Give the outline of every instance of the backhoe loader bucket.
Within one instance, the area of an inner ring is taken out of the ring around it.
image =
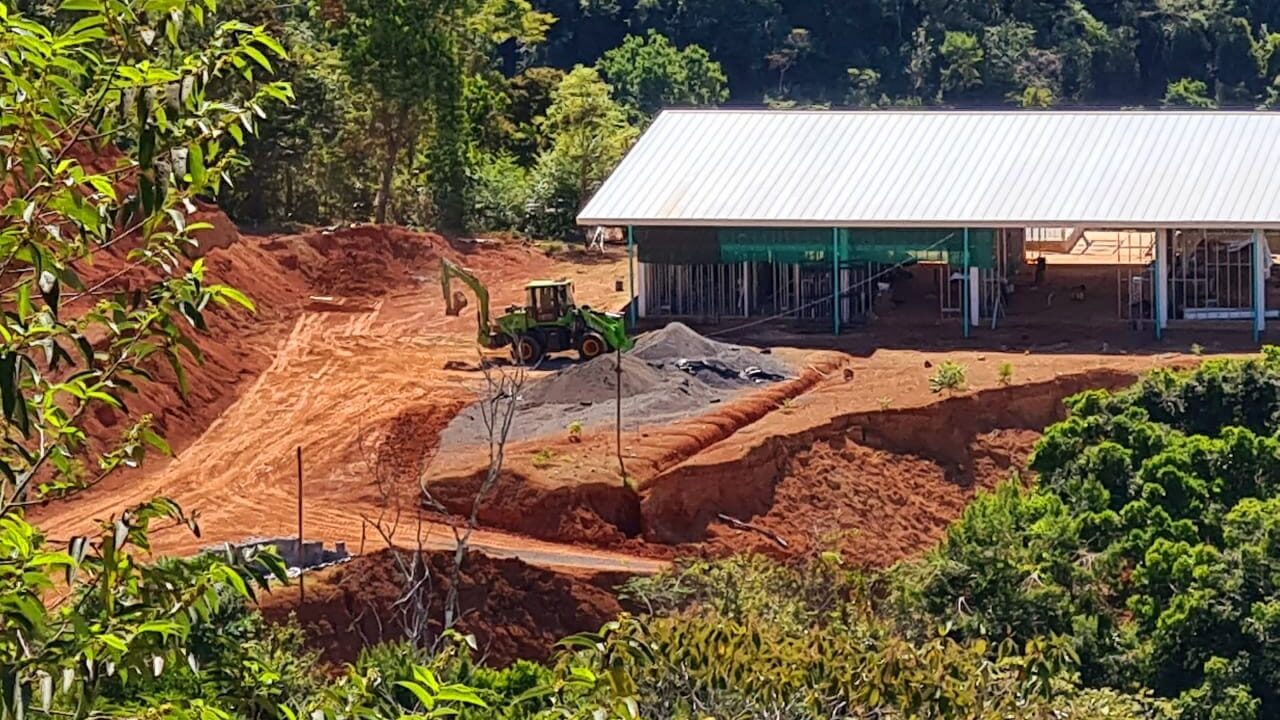
[[[469,304],[465,294],[459,291],[454,291],[452,295],[451,301],[447,303],[446,312],[447,316],[458,316],[461,312]]]

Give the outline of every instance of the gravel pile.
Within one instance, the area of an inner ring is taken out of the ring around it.
[[[624,428],[661,424],[703,414],[712,406],[760,384],[787,378],[792,372],[786,364],[761,351],[708,339],[681,323],[674,323],[639,337],[634,348],[622,356],[622,411]],[[513,441],[565,434],[570,423],[580,422],[585,430],[610,426],[615,422],[617,386],[616,355],[603,355],[528,384],[522,393],[509,439]],[[488,442],[479,406],[471,405],[454,418],[441,435],[441,449]]]
[[[748,347],[721,342],[706,338],[682,323],[675,322],[639,338],[630,354],[634,357],[647,361],[659,370],[674,366],[697,377],[701,381],[715,387],[726,389],[786,378],[790,373],[790,368],[770,355]]]

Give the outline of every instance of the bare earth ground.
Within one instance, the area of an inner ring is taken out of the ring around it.
[[[621,465],[613,427],[589,431],[576,443],[565,432],[510,444],[499,489],[483,506],[476,547],[540,564],[650,572],[678,553],[724,553],[761,545],[782,549],[765,534],[728,529],[719,513],[772,528],[792,550],[812,546],[820,536],[855,535],[868,540],[845,547],[879,565],[926,547],[978,488],[989,486],[1025,457],[1038,429],[1056,417],[1062,396],[1094,384],[1124,384],[1143,370],[1178,360],[1174,354],[1072,352],[1060,345],[1008,352],[940,347],[936,350],[860,349],[870,337],[893,346],[892,330],[878,328],[841,337],[844,352],[778,348],[776,354],[797,369],[797,377],[734,397],[699,416],[651,427],[623,417]],[[267,295],[261,323],[235,322],[205,344],[217,367],[199,397],[183,405],[168,388],[158,411],[179,455],[35,512],[56,538],[84,531],[130,504],[162,493],[201,513],[202,538],[165,530],[156,538],[159,551],[184,553],[212,543],[296,533],[295,448],[303,449],[306,536],[371,551],[381,543],[363,522],[388,507],[387,485],[403,515],[396,540],[414,542],[420,526],[403,508],[415,508],[417,473],[425,471],[434,495],[452,511],[465,514],[488,459],[482,446],[438,454],[440,432],[482,386],[470,312],[447,318],[436,278],[441,255],[462,261],[490,285],[498,309],[521,298],[523,282],[540,276],[574,279],[580,303],[618,308],[624,300],[615,283],[626,277],[626,260],[616,248],[607,256],[552,257],[514,244],[459,245],[393,228],[367,228],[282,238],[245,238],[210,253],[210,265],[255,295]],[[967,412],[951,458],[930,457],[931,431],[965,397],[976,397],[989,419],[975,426]],[[927,389],[932,366],[946,358],[967,365],[971,390],[943,403]],[[428,514],[424,542],[430,548],[452,547],[447,517]],[[732,339],[748,344],[812,339],[762,327]],[[986,443],[1000,446],[984,475],[963,467]],[[1022,392],[1043,406],[1023,419],[1009,411]],[[1012,363],[1014,388],[997,388],[997,367]],[[863,427],[896,423],[880,444]],[[936,337],[955,336],[955,328],[940,325]]]
[[[476,630],[490,638],[497,661],[544,653],[549,639],[616,610],[612,595],[581,584],[600,572],[610,577],[657,571],[678,555],[717,556],[750,550],[786,555],[836,547],[855,563],[877,568],[928,549],[976,493],[1022,469],[1042,427],[1062,416],[1062,398],[1089,387],[1123,387],[1149,368],[1192,363],[1198,358],[1171,351],[1198,341],[1212,351],[1240,350],[1246,333],[1175,337],[1161,344],[1106,317],[1114,300],[1099,291],[1082,306],[1047,302],[1044,287],[1012,311],[1008,327],[962,339],[954,318],[944,322],[925,303],[839,337],[798,334],[786,325],[715,329],[721,340],[766,347],[796,370],[791,378],[725,397],[698,414],[649,426],[624,416],[619,459],[615,426],[594,426],[577,439],[560,429],[509,444],[501,482],[480,508],[481,525],[470,545],[493,560],[476,560],[468,592],[502,621]],[[154,538],[158,554],[189,553],[216,542],[296,534],[296,447],[303,450],[306,538],[345,542],[368,557],[348,570],[320,573],[301,615],[314,641],[334,660],[347,658],[346,634],[360,622],[352,597],[374,609],[397,592],[375,554],[385,545],[365,519],[396,519],[394,542],[435,551],[453,549],[451,526],[467,513],[489,459],[483,445],[441,450],[441,431],[482,390],[471,307],[459,317],[446,317],[437,279],[441,256],[470,266],[492,289],[496,311],[520,299],[527,279],[566,277],[575,281],[578,300],[604,309],[621,307],[627,259],[617,247],[603,257],[576,253],[551,257],[516,243],[465,244],[391,227],[364,227],[286,237],[239,237],[231,227],[206,257],[213,272],[260,300],[259,315],[217,318],[213,335],[199,340],[207,362],[192,371],[194,393],[184,401],[163,369],[131,407],[153,414],[178,454],[33,511],[32,516],[53,538],[66,539],[150,496],[167,495],[200,514],[203,537],[168,528]],[[929,378],[944,359],[967,366],[969,387],[952,395],[930,393]],[[557,594],[555,618],[520,613],[540,589]],[[1051,270],[1049,287],[1092,276],[1104,290],[1115,274]],[[453,516],[419,510],[418,475]],[[90,432],[103,444],[120,428],[120,417],[96,416]],[[276,617],[292,611],[287,593],[269,601]],[[1012,366],[1012,381],[1002,386],[998,368]]]

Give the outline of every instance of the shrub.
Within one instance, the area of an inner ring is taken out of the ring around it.
[[[949,392],[966,390],[967,386],[967,370],[965,366],[951,361],[944,361],[939,366],[929,381],[930,392],[937,394],[945,390]]]
[[[1280,367],[1275,350],[1268,347],[1258,359],[1210,361],[1191,371],[1158,370],[1123,392],[1090,391],[1068,399],[1069,418],[1047,429],[1030,462],[1040,482],[1029,490],[1007,485],[974,501],[931,555],[893,570],[893,607],[906,618],[920,613],[950,627],[961,637],[1008,636],[1018,643],[1053,634],[1072,636],[1082,681],[1093,686],[1144,687],[1177,702],[1187,718],[1279,717],[1280,654],[1267,639],[1280,629],[1280,520],[1280,441],[1272,436],[1280,387]]]
[[[1008,362],[1000,363],[998,370],[998,383],[1002,386],[1009,386],[1012,382],[1014,370],[1012,364]]]

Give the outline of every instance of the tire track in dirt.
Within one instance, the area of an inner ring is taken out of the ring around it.
[[[96,521],[106,519],[133,504],[161,494],[198,513],[205,535],[198,540],[179,530],[158,530],[154,545],[160,553],[190,553],[209,543],[241,540],[249,536],[296,535],[295,447],[303,447],[307,538],[359,543],[363,516],[376,515],[380,501],[369,480],[373,470],[359,443],[363,436],[381,432],[408,413],[418,412],[426,422],[401,441],[422,444],[422,450],[406,449],[406,458],[433,453],[438,427],[449,419],[435,411],[460,408],[484,381],[477,372],[441,370],[448,360],[475,363],[474,317],[447,317],[433,277],[439,265],[430,258],[409,272],[387,266],[386,276],[408,275],[417,279],[371,301],[313,301],[281,330],[266,368],[245,384],[233,401],[171,459],[153,458],[143,470],[35,511],[42,526],[57,539],[93,530]],[[490,284],[496,308],[521,298],[523,283],[535,277],[570,277],[579,283],[579,296],[596,306],[620,305],[613,283],[620,260],[605,263],[583,277],[579,267],[516,247],[495,247],[468,254],[465,260]],[[518,556],[535,563],[653,573],[660,565],[619,554],[531,541],[502,533],[478,532],[472,545],[500,556]],[[434,549],[451,549],[452,533],[443,525],[427,520]],[[275,240],[262,244],[283,253],[293,245]],[[413,542],[412,534],[398,534],[396,542]]]

